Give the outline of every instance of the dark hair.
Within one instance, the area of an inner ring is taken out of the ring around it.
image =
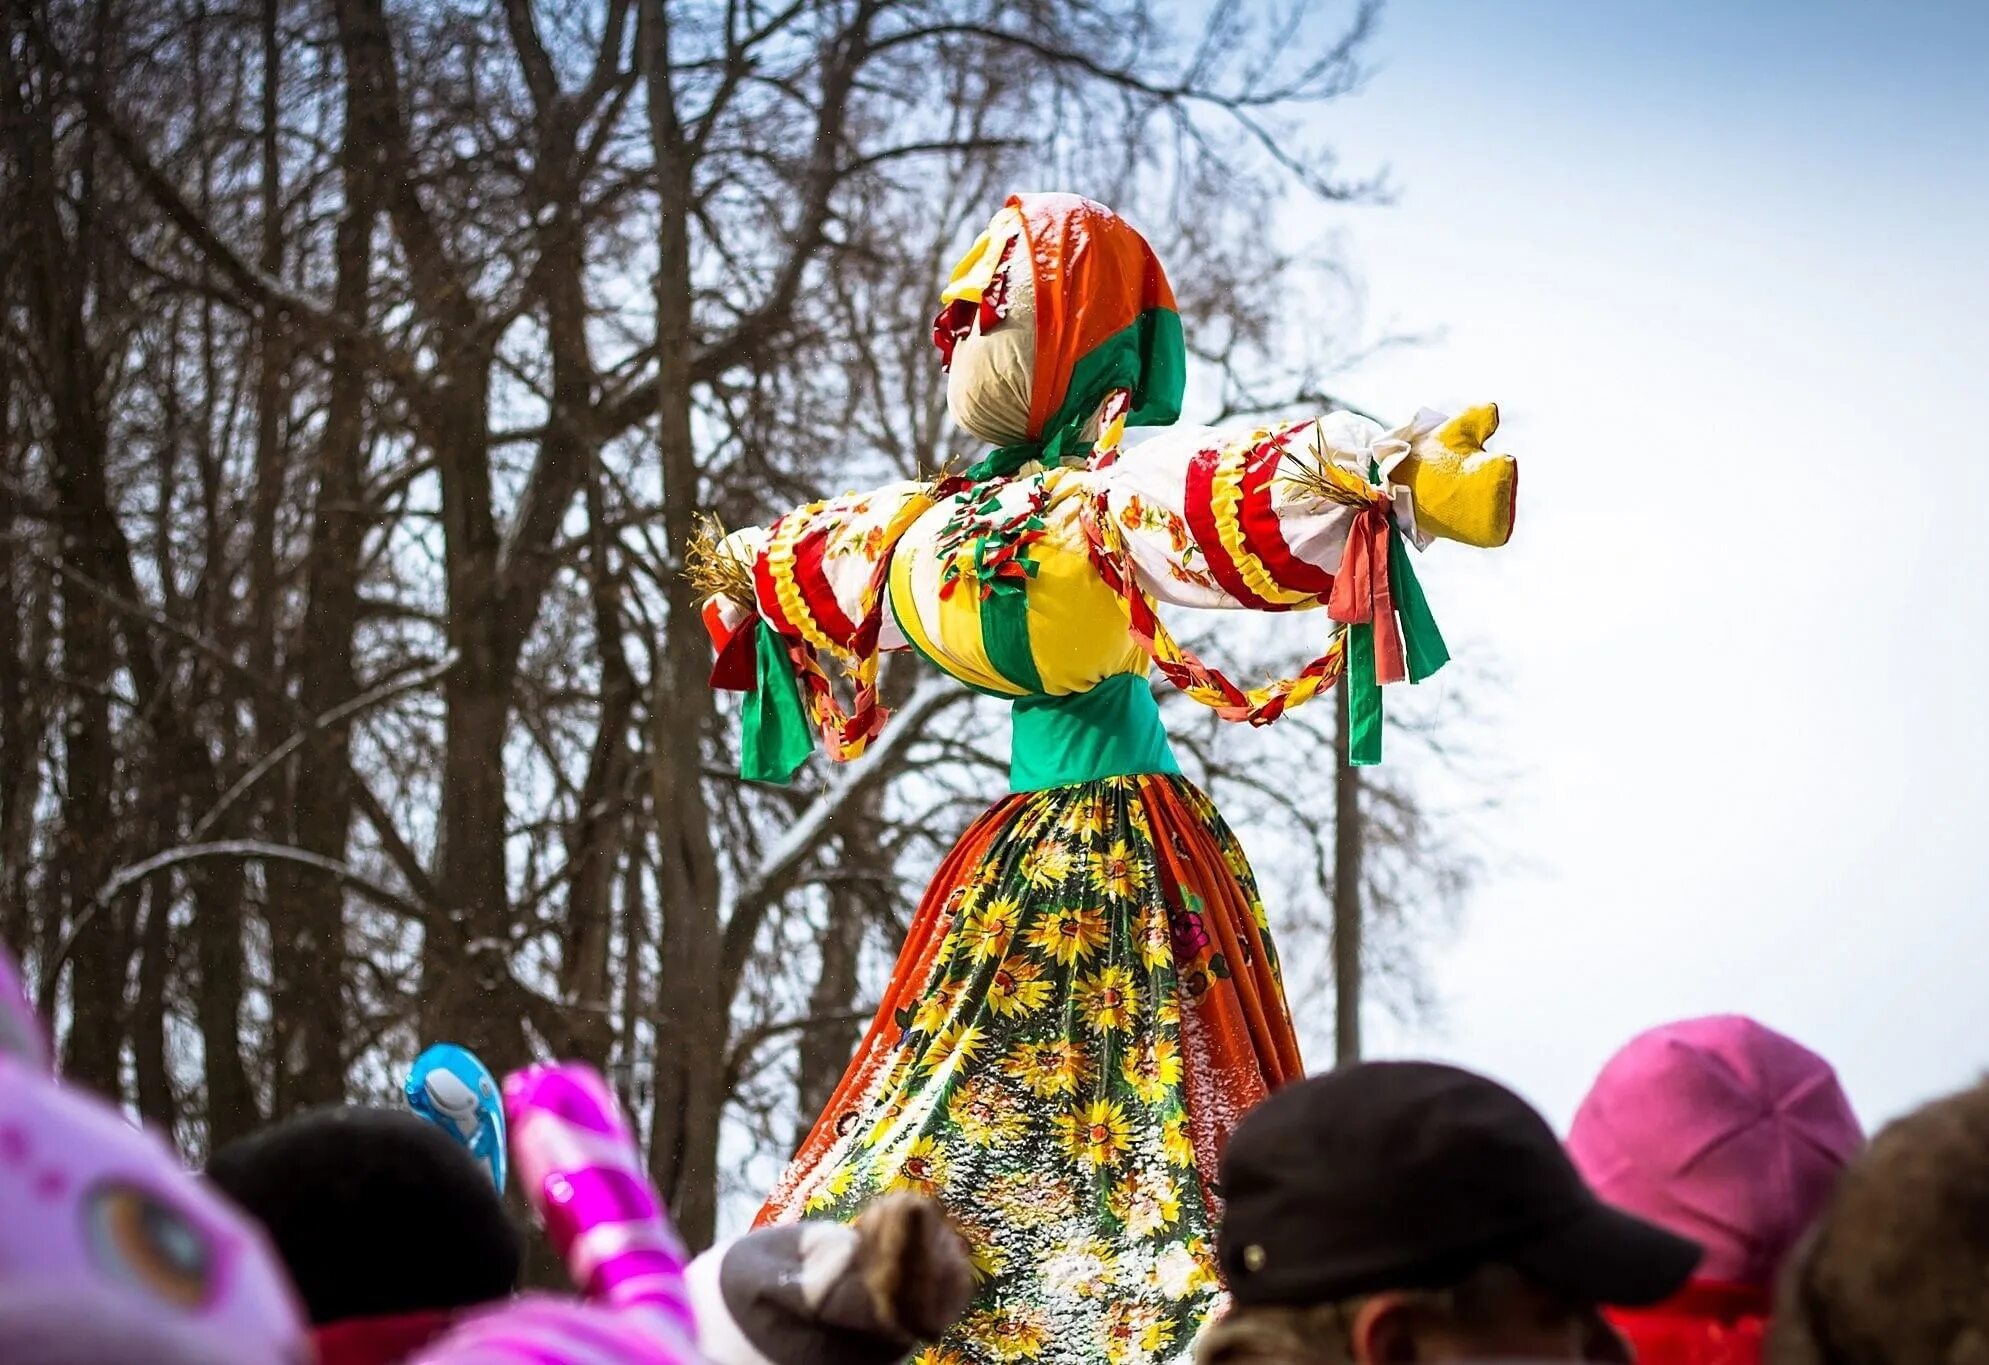
[[[1791,1260],[1769,1338],[1768,1359],[1778,1365],[1989,1365],[1989,1079],[1968,1090],[1930,1104],[1888,1126],[1846,1171],[1822,1220]]]
[[[228,1144],[215,1153],[206,1172],[216,1185],[266,1229],[316,1326],[356,1318],[471,1306],[510,1296],[517,1284],[520,1261],[520,1238],[489,1178],[467,1151],[426,1120],[405,1111],[358,1107],[334,1107],[307,1112]]]

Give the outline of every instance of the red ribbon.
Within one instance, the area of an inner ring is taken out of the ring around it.
[[[1348,539],[1327,605],[1330,618],[1348,624],[1373,622],[1377,684],[1387,684],[1407,679],[1404,645],[1396,616],[1389,574],[1389,521],[1386,512],[1372,505],[1359,513]]]
[[[942,370],[950,369],[954,351],[961,340],[970,335],[977,315],[978,305],[973,300],[959,299],[947,305],[935,316],[932,329],[932,339],[942,356]]]
[[[715,649],[716,656],[709,685],[716,690],[752,692],[756,685],[755,659],[756,631],[749,628],[727,629],[724,623],[721,604],[715,599],[706,603],[702,611],[702,618]],[[744,624],[749,627],[753,624],[753,617],[747,616]]]

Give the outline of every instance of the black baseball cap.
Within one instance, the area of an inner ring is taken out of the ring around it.
[[[316,1327],[352,1319],[467,1307],[507,1298],[515,1291],[521,1268],[522,1241],[488,1175],[464,1148],[435,1125],[405,1109],[333,1106],[307,1111],[227,1143],[214,1153],[207,1166],[209,1180],[264,1227]]]
[[[1294,1305],[1336,1301],[1386,1290],[1433,1289],[1456,1283],[1487,1263],[1507,1263],[1551,1291],[1591,1305],[1640,1306],[1662,1301],[1681,1289],[1702,1255],[1699,1245],[1601,1202],[1586,1185],[1545,1120],[1521,1098],[1489,1078],[1430,1062],[1363,1063],[1289,1085],[1246,1114],[1220,1159],[1220,1183],[1225,1206],[1218,1237],[1219,1259],[1237,1303]]]

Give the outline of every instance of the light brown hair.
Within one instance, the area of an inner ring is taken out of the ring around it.
[[[1369,1295],[1345,1301],[1303,1306],[1267,1305],[1237,1305],[1203,1332],[1196,1345],[1196,1365],[1354,1365],[1356,1358],[1352,1338],[1354,1318]],[[1495,1263],[1482,1267],[1456,1285],[1438,1290],[1406,1291],[1399,1296],[1415,1307],[1470,1328],[1495,1318],[1522,1281],[1517,1271]]]
[[[1794,1256],[1784,1281],[1767,1353],[1771,1365],[1989,1365],[1989,1079],[1966,1091],[1935,1102],[1889,1125],[1846,1171],[1820,1224]]]

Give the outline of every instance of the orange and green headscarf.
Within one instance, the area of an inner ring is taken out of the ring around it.
[[[1130,393],[1127,425],[1166,425],[1179,418],[1185,383],[1185,347],[1172,289],[1147,240],[1112,210],[1074,194],[1011,195],[1006,207],[1020,216],[1021,234],[985,232],[952,273],[934,329],[935,340],[950,364],[953,343],[979,321],[988,326],[998,302],[1000,271],[1027,262],[1035,289],[1035,347],[1027,440],[995,450],[968,472],[971,478],[1003,477],[1033,460],[1051,464],[1078,451],[1084,429],[1114,389]]]

